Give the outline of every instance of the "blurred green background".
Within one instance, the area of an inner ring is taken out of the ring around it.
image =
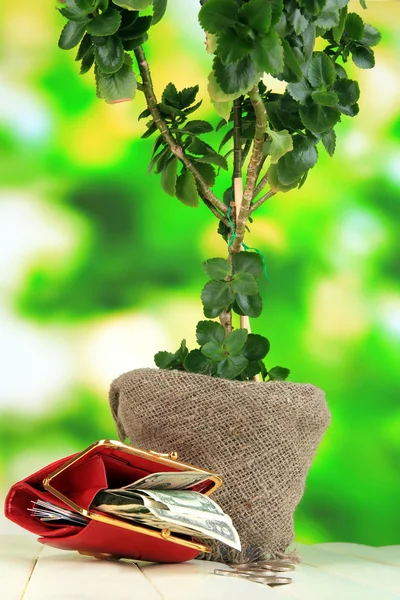
[[[200,266],[203,259],[225,254],[227,248],[215,232],[216,224],[205,208],[189,209],[163,193],[156,175],[146,175],[153,140],[139,140],[144,124],[136,119],[145,106],[140,92],[136,102],[110,106],[95,98],[92,74],[80,78],[73,54],[56,48],[63,20],[48,0],[2,2],[0,8],[0,274],[1,366],[0,389],[0,486],[2,497],[13,482],[54,459],[78,450],[98,439],[116,436],[106,399],[111,379],[132,368],[152,365],[155,351],[175,348],[183,336],[194,347],[194,327],[203,314],[199,295],[206,278]],[[271,281],[263,282],[264,315],[253,323],[253,330],[268,336],[272,344],[270,363],[291,367],[291,381],[311,382],[325,389],[333,419],[311,471],[303,500],[296,513],[296,537],[301,542],[345,541],[379,545],[399,543],[399,508],[400,434],[399,377],[400,299],[399,293],[400,83],[399,3],[370,1],[366,12],[354,1],[350,8],[383,32],[383,42],[376,49],[377,66],[373,71],[358,71],[362,94],[360,115],[339,125],[338,149],[332,160],[321,150],[321,159],[302,190],[276,196],[261,208],[246,242],[264,252]],[[204,51],[203,34],[197,23],[198,0],[171,0],[168,15],[156,28],[147,49],[158,94],[171,79],[179,89],[198,83],[204,99],[211,58]],[[211,116],[212,110],[206,98],[197,118]],[[19,531],[3,520],[2,531]]]

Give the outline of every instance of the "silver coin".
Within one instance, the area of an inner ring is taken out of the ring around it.
[[[292,578],[282,577],[275,577],[277,576],[269,577],[265,577],[253,576],[248,578],[249,581],[259,583],[266,585],[274,586],[275,585],[283,585],[288,584],[292,582]]]
[[[239,571],[246,570],[262,570],[267,569],[276,572],[287,572],[292,571],[296,568],[294,566],[289,564],[282,561],[259,561],[261,562],[247,563],[233,564],[232,567]]]
[[[246,575],[253,576],[268,577],[268,576],[272,577],[276,576],[276,572],[272,570],[268,570],[262,569],[255,568],[246,570],[242,569],[238,570],[239,573],[248,574]]]
[[[232,570],[230,570],[214,569],[214,574],[222,576],[238,578],[249,578],[250,576],[249,574],[236,571]]]

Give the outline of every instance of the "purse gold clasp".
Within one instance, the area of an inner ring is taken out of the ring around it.
[[[178,453],[175,451],[173,451],[169,453],[161,453],[154,451],[150,450],[149,453],[155,456],[162,458],[166,458],[174,461],[178,460]]]

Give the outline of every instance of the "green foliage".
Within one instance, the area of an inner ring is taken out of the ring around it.
[[[345,116],[357,116],[360,91],[357,81],[348,78],[345,66],[349,58],[360,68],[371,68],[375,63],[373,48],[380,40],[380,33],[357,14],[348,11],[348,0],[202,0],[198,20],[208,36],[207,48],[214,55],[209,82],[209,93],[218,113],[224,117],[216,131],[225,127],[218,151],[202,137],[216,132],[208,121],[189,117],[202,105],[197,99],[198,85],[178,91],[172,82],[165,87],[160,102],[156,100],[141,46],[147,39],[152,26],[159,22],[166,10],[168,0],[66,0],[60,11],[68,20],[60,36],[59,45],[61,49],[71,49],[79,44],[76,60],[81,62],[80,73],[85,73],[94,65],[98,96],[110,103],[133,99],[137,85],[129,53],[134,49],[142,79],[139,89],[145,92],[148,108],[138,117],[148,119],[143,139],[156,134],[149,169],[160,175],[163,191],[189,207],[198,207],[200,197],[220,219],[219,231],[225,240],[234,242],[231,220],[226,219],[226,205],[232,205],[231,187],[221,203],[211,191],[220,170],[228,170],[231,154],[235,155],[235,173],[242,170],[244,161],[256,137],[259,150],[258,165],[246,221],[252,222],[251,206],[268,181],[270,192],[285,191],[302,186],[318,160],[318,144],[332,157],[336,146],[335,126]],[[231,379],[250,379],[260,372],[264,379],[281,380],[287,377],[288,369],[275,367],[268,372],[262,360],[269,350],[269,341],[261,336],[249,335],[243,327],[227,334],[221,325],[202,321],[197,328],[198,349],[188,353],[185,342],[175,354],[163,352],[156,355],[156,364],[162,368],[176,368]],[[262,260],[257,252],[240,252],[236,246],[229,259],[213,258],[203,264],[209,279],[201,292],[204,314],[210,320],[223,314],[231,319],[232,313],[253,318],[260,317],[263,305],[257,280],[263,272]],[[287,83],[282,94],[267,89],[261,80],[265,72]],[[236,147],[220,153],[233,140]],[[245,181],[251,181],[252,160]],[[265,162],[267,171],[260,173]]]

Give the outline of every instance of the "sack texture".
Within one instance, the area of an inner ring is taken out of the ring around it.
[[[113,382],[110,392],[110,404],[120,439],[129,438],[131,445],[163,453],[177,451],[180,460],[222,475],[223,486],[212,496],[231,518],[241,538],[243,551],[239,552],[216,542],[211,542],[212,553],[200,557],[228,563],[253,561],[282,556],[294,538],[293,519],[294,511],[303,494],[306,478],[318,445],[331,420],[323,391],[312,385],[282,382],[240,382],[184,372],[153,369],[140,369],[123,374]]]

